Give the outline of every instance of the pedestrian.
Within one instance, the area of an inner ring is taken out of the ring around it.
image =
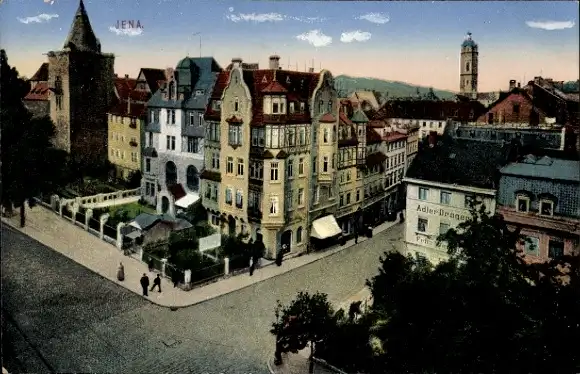
[[[171,278],[174,286],[175,289],[179,283],[180,273],[179,275],[179,270],[175,269],[172,273],[172,274]]]
[[[277,266],[281,266],[283,258],[284,253],[283,252],[283,248],[279,250],[276,257],[276,264]]]
[[[160,274],[157,274],[157,276],[154,280],[153,285],[150,290],[151,291],[153,291],[156,286],[158,287],[158,291],[161,292],[161,281]]]
[[[146,273],[143,273],[143,275],[140,280],[141,285],[143,290],[143,296],[148,296],[148,287],[150,283],[148,276],[147,277]]]
[[[124,281],[125,277],[124,269],[124,265],[121,263],[120,262],[117,273],[117,277],[119,281]]]
[[[249,264],[249,275],[252,276],[254,271],[254,261],[253,257],[250,257]]]
[[[354,234],[354,239],[356,245],[358,242],[358,230],[355,229]]]
[[[151,257],[148,263],[149,272],[153,272],[154,266],[153,260]]]

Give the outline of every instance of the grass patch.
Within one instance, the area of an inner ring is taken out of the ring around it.
[[[117,205],[109,207],[108,211],[111,216],[116,216],[122,211],[126,212],[129,219],[133,219],[142,213],[157,214],[156,209],[146,205],[139,204],[138,202],[134,202],[129,204]]]

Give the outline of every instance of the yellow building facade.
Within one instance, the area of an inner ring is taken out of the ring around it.
[[[126,180],[130,179],[132,174],[137,172],[141,172],[141,157],[142,129],[145,124],[143,117],[145,106],[142,104],[133,103],[129,100],[116,106],[108,112],[108,159],[115,167],[116,178]]]

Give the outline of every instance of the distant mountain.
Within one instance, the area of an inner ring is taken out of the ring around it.
[[[373,78],[361,78],[344,75],[335,76],[335,86],[339,91],[341,96],[349,95],[355,91],[366,90],[374,90],[379,92],[383,97],[387,96],[390,98],[416,96],[418,88],[421,95],[425,94],[429,92],[429,87],[424,87],[396,81],[390,81]],[[450,91],[433,89],[434,94],[441,99],[450,99],[454,97],[455,93]]]

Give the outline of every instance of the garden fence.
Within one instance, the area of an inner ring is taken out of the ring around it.
[[[162,272],[163,268],[163,263],[162,259],[151,254],[146,252],[143,252],[142,259],[142,261],[150,266],[154,269],[160,272]]]
[[[220,277],[224,275],[224,265],[223,261],[221,261],[213,265],[199,269],[192,270],[191,279],[191,285],[193,286],[201,284],[215,279]]]

